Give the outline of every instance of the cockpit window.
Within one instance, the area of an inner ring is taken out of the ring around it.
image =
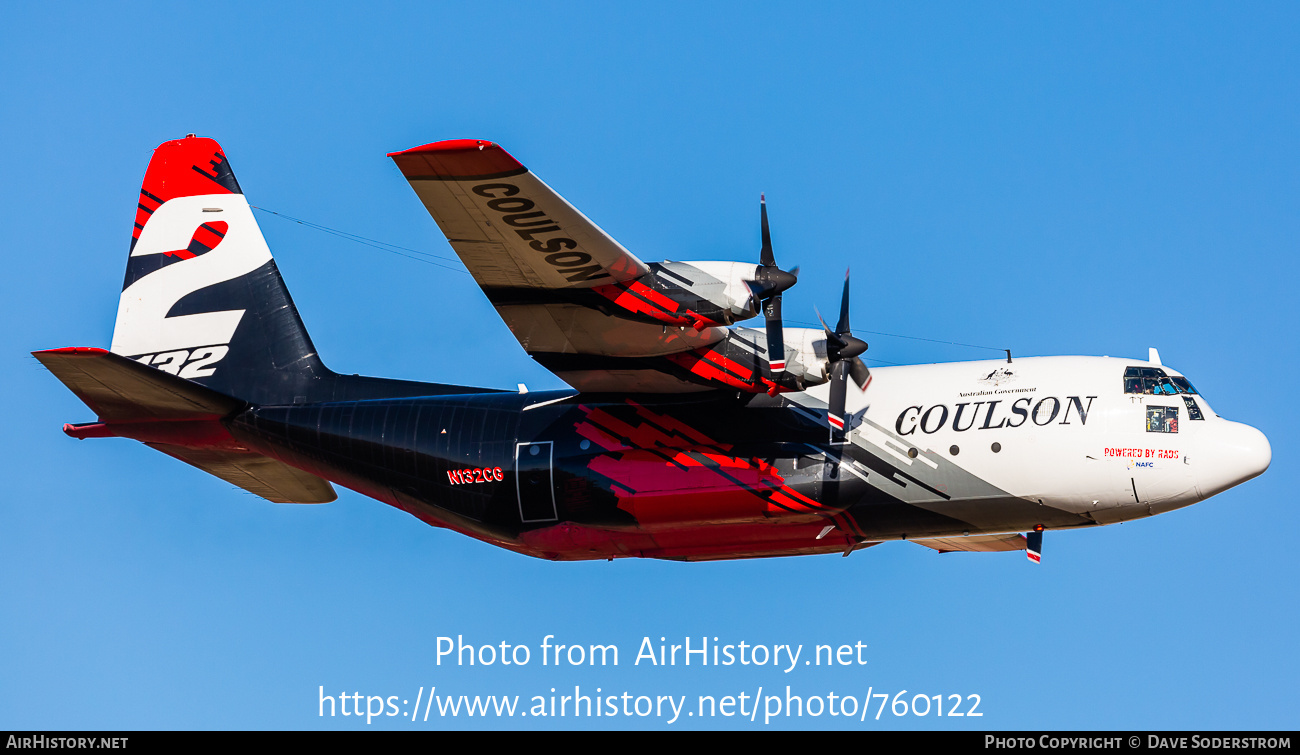
[[[1124,389],[1126,394],[1165,395],[1187,394],[1198,395],[1198,393],[1186,378],[1179,376],[1169,377],[1162,369],[1145,367],[1129,367],[1125,369],[1124,380]]]
[[[1178,433],[1178,407],[1148,406],[1146,414],[1146,432],[1173,433]]]
[[[1202,413],[1196,401],[1190,396],[1186,395],[1182,397],[1187,409],[1189,420],[1203,420],[1204,418]]]
[[[1142,377],[1146,378],[1165,377],[1166,373],[1163,369],[1146,367],[1128,367],[1125,371],[1125,377]]]

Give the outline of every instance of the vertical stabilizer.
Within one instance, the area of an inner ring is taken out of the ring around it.
[[[327,376],[280,275],[265,240],[220,145],[213,139],[190,137],[161,144],[154,153],[143,182],[111,348],[113,352],[227,394],[257,403],[291,402],[317,379]]]
[[[323,365],[287,290],[265,240],[222,149],[215,140],[191,136],[159,145],[152,156],[141,191],[111,348],[111,352],[254,404],[283,404],[392,397],[485,392],[489,389],[336,374]]]

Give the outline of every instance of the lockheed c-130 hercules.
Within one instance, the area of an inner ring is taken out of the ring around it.
[[[849,552],[891,540],[909,540],[939,551],[1025,551],[1037,562],[1044,530],[1090,527],[1145,517],[1196,503],[1262,473],[1272,460],[1269,442],[1257,429],[1218,417],[1185,377],[1161,364],[1154,348],[1147,360],[1068,356],[867,368],[860,357],[867,345],[850,333],[847,275],[837,325],[814,329],[783,328],[780,298],[798,277],[776,264],[763,204],[759,261],[645,262],[616,242],[495,143],[445,140],[390,155],[526,352],[573,389],[530,393],[337,374],[317,354],[223,151],[214,140],[190,136],[157,147],[143,180],[111,348],[62,348],[34,355],[99,416],[96,422],[63,427],[72,438],[130,437],[273,502],[328,503],[337,483],[411,513],[420,519],[523,554],[559,561],[632,557],[696,560]],[[762,313],[763,328],[734,327]]]

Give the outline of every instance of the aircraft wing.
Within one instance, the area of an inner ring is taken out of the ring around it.
[[[389,155],[398,166],[476,280],[482,287],[513,287],[543,290],[590,287],[634,279],[649,272],[649,268],[495,143],[476,140],[452,140],[429,144]]]
[[[701,385],[670,375],[644,361],[698,349],[724,340],[727,331],[719,328],[675,328],[611,316],[602,292],[649,274],[651,269],[496,144],[479,140],[454,140],[433,143],[390,154],[450,243],[521,344],[532,357],[578,390],[611,390],[677,392],[704,390]]]

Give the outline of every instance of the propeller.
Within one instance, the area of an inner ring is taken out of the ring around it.
[[[755,299],[762,303],[762,308],[765,318],[769,363],[772,373],[785,372],[785,350],[781,310],[781,293],[797,283],[798,266],[789,271],[783,271],[776,265],[771,240],[765,197],[760,194],[761,214],[762,246],[760,253],[760,262],[753,280],[748,282],[750,290]]]
[[[852,336],[849,321],[849,273],[847,269],[839,320],[833,332],[818,312],[818,318],[825,330],[827,356],[829,361],[830,397],[828,420],[836,436],[842,438],[844,427],[847,379],[851,377],[863,391],[871,379],[869,370],[859,356],[867,350],[869,344]]]

